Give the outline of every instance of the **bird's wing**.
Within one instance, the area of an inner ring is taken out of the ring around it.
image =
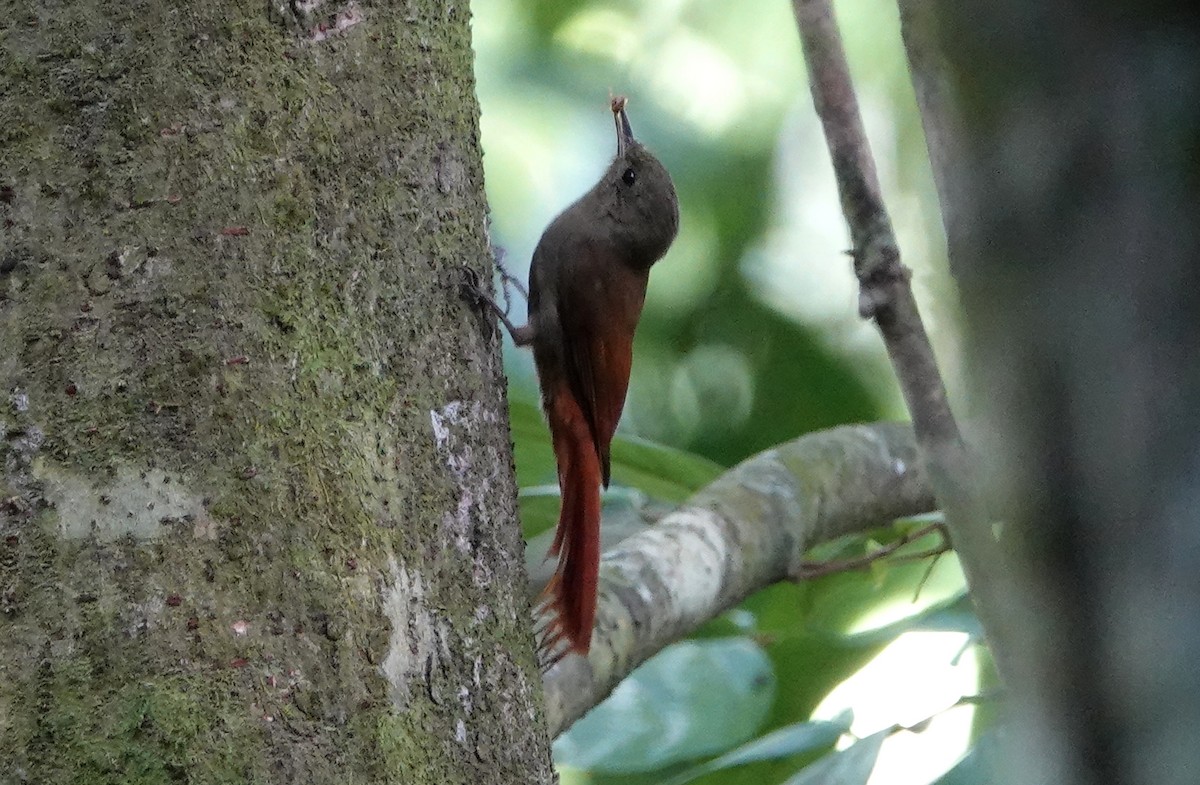
[[[569,263],[570,274],[559,280],[558,314],[563,336],[562,359],[569,390],[578,402],[590,428],[601,464],[603,484],[608,487],[610,477],[610,444],[624,405],[631,371],[633,335],[644,298],[646,276],[630,270],[616,260],[603,258],[602,250],[585,245],[574,249],[575,256]]]

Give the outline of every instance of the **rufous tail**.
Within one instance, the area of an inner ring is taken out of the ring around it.
[[[558,469],[561,503],[556,533],[550,553],[558,559],[556,571],[543,592],[537,607],[549,617],[542,629],[538,648],[543,667],[548,667],[570,651],[586,654],[590,645],[595,613],[599,560],[600,494],[601,472],[597,450],[585,417],[575,398],[563,389],[546,406]]]

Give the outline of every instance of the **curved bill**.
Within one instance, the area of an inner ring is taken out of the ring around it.
[[[625,108],[627,99],[623,96],[616,96],[611,99],[611,109],[613,113],[617,137],[617,156],[622,156],[635,141],[631,127]]]

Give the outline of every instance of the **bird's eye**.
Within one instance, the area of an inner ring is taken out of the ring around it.
[[[636,171],[632,168],[627,168],[622,175],[622,181],[628,186],[632,186],[636,180]]]

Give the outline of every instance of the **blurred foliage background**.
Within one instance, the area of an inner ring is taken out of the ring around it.
[[[906,418],[882,344],[871,325],[858,320],[848,240],[820,127],[812,108],[790,3],[780,0],[477,0],[471,5],[492,240],[510,271],[525,281],[533,248],[548,221],[594,183],[615,151],[608,94],[627,94],[634,131],[672,172],[681,202],[680,238],[654,270],[637,339],[630,393],[614,453],[614,489],[606,495],[606,528],[624,505],[680,501],[722,469],[778,442],[840,423]],[[925,783],[936,780],[989,725],[972,705],[943,711],[979,683],[978,632],[952,555],[771,588],[649,664],[555,746],[565,781],[607,783],[741,783],[822,782]],[[946,268],[940,217],[900,40],[896,6],[886,0],[844,0],[836,5],[889,210],[954,399],[957,395],[956,298]],[[554,463],[540,418],[531,356],[506,345],[524,528],[532,538],[553,524],[557,509]],[[902,528],[822,548],[822,557],[856,556],[896,536]],[[967,760],[945,782],[982,782]],[[890,730],[935,716],[918,734]],[[536,564],[546,547],[537,541],[529,548]],[[512,313],[523,320],[525,304],[517,298]]]

